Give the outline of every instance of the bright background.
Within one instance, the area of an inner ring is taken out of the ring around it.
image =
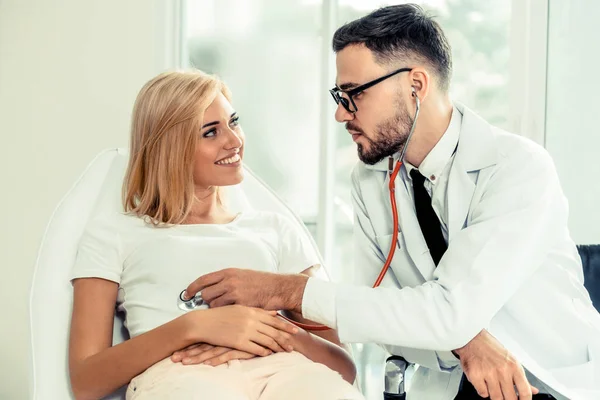
[[[29,328],[28,317],[28,294],[37,250],[46,224],[56,204],[93,156],[106,147],[127,146],[129,122],[133,101],[144,82],[167,68],[193,66],[220,75],[230,86],[248,138],[247,163],[300,214],[320,246],[333,279],[343,279],[351,263],[352,212],[349,197],[349,173],[357,158],[355,148],[348,134],[333,119],[333,103],[327,91],[335,80],[334,60],[330,47],[331,34],[339,26],[377,7],[398,2],[359,0],[50,0],[0,0],[0,180],[3,189],[0,203],[3,214],[0,234],[1,280],[0,300],[6,308],[0,327],[0,399],[27,399],[28,393]],[[452,95],[493,123],[545,145],[554,157],[571,210],[570,229],[577,243],[600,243],[600,213],[597,206],[600,196],[598,150],[600,142],[597,125],[600,56],[594,47],[600,38],[596,22],[600,16],[600,2],[589,0],[433,0],[419,2],[437,16],[453,47],[454,67]],[[355,346],[363,388],[371,400],[380,398],[384,353],[373,345]]]

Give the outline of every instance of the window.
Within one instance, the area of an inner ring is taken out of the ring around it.
[[[317,215],[319,119],[319,91],[320,61],[319,26],[320,4],[294,0],[284,2],[261,0],[190,0],[185,3],[184,44],[189,64],[206,72],[217,74],[226,81],[233,94],[233,103],[240,116],[240,121],[247,136],[246,164],[289,203],[298,214],[309,221]]]

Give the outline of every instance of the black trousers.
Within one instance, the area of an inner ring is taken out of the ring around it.
[[[454,400],[471,400],[484,399],[479,396],[476,390],[472,384],[466,378],[463,374],[458,393]],[[533,400],[555,400],[554,396],[547,394],[538,394],[532,396]]]

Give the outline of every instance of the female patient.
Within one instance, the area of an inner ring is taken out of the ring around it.
[[[99,216],[90,221],[80,243],[73,273],[74,300],[71,327],[69,359],[72,391],[77,399],[98,399],[129,383],[127,394],[128,399],[300,399],[363,399],[350,383],[355,377],[354,364],[340,345],[335,332],[321,333],[322,338],[295,327],[272,312],[233,305],[185,312],[178,309],[176,299],[180,292],[201,275],[232,266],[271,272],[312,274],[318,266],[317,255],[291,222],[276,213],[248,212],[234,215],[227,208],[218,187],[239,184],[243,178],[242,162],[245,138],[225,85],[215,77],[199,72],[171,72],[162,74],[148,82],[139,93],[133,112],[130,159],[123,187],[125,213]],[[131,339],[111,347],[115,304],[124,313]]]

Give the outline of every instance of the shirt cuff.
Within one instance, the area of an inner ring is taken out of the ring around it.
[[[454,356],[453,352],[442,351],[444,352],[436,351],[436,354],[440,370],[446,372],[450,372],[460,364],[460,360]]]
[[[336,312],[336,286],[334,283],[311,277],[308,280],[304,292],[302,302],[302,313],[303,317],[310,320],[327,326],[333,329],[337,329]]]

